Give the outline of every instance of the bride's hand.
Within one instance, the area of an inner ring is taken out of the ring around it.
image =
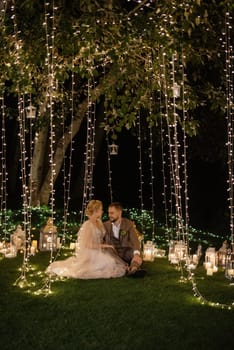
[[[113,245],[106,244],[102,244],[102,248],[110,248],[114,250],[115,251],[116,251]]]

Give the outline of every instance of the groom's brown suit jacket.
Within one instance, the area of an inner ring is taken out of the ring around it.
[[[130,220],[126,218],[122,218],[121,221],[120,229],[119,234],[119,239],[116,239],[113,234],[112,226],[112,222],[109,220],[105,222],[103,222],[106,232],[104,238],[104,243],[114,245],[118,253],[121,258],[127,261],[132,259],[133,255],[133,252],[137,250],[141,252],[141,246],[134,223]]]

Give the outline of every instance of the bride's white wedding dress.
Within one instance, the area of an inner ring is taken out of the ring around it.
[[[78,233],[78,246],[79,246],[77,254],[64,260],[56,261],[50,264],[46,270],[46,274],[54,274],[62,277],[66,277],[84,279],[109,278],[120,277],[126,274],[126,263],[121,260],[117,255],[111,253],[108,249],[100,247],[105,230],[103,224],[100,222],[99,228],[89,220],[86,220],[82,225]]]

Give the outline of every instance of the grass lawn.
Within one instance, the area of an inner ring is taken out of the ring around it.
[[[234,324],[234,308],[230,310],[203,304],[193,294],[191,282],[180,283],[181,272],[168,263],[167,258],[157,258],[153,263],[144,261],[144,266],[147,271],[146,277],[142,279],[136,279],[125,277],[117,279],[103,280],[71,280],[57,281],[52,284],[52,293],[46,297],[42,295],[35,295],[13,285],[20,273],[19,269],[22,264],[22,255],[12,259],[1,259],[0,267],[0,349],[41,350],[63,349],[76,350],[120,350],[187,349],[192,350],[227,349],[232,347]],[[234,300],[234,288],[221,271],[212,276],[206,276],[204,269],[201,265],[195,272],[198,289],[207,300],[231,305]],[[30,259],[30,263],[35,269],[32,273],[28,272],[29,279],[36,282],[35,290],[40,288],[43,284],[43,278],[37,276],[37,269],[44,271],[48,263],[49,258],[47,253],[39,253]]]

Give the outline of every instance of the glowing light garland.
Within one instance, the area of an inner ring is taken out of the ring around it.
[[[152,224],[152,240],[154,243],[156,234],[155,229],[155,199],[154,192],[155,194],[154,187],[154,182],[155,178],[154,171],[154,163],[153,158],[154,160],[153,153],[153,136],[152,127],[150,126],[149,130],[149,134],[150,144],[149,149],[150,167],[150,181],[151,195],[150,200],[151,198],[151,213],[153,221]]]
[[[233,184],[234,182],[233,173],[233,115],[233,49],[231,43],[231,31],[232,27],[230,24],[232,19],[229,13],[227,11],[225,18],[225,34],[224,45],[226,56],[226,67],[225,71],[226,81],[226,100],[227,104],[226,108],[227,112],[227,128],[228,140],[227,144],[228,154],[228,182],[227,180],[229,186],[228,191],[229,195],[228,202],[229,200],[230,220],[231,242],[231,250],[233,251]],[[224,309],[233,310],[234,306],[234,303],[228,304],[216,302],[211,301],[204,297],[198,289],[195,274],[191,270],[188,265],[184,265],[187,267],[188,279],[191,283],[193,288],[194,296],[198,298],[201,303],[207,305],[218,308]],[[186,121],[187,117],[186,103],[184,85],[184,77],[182,86],[183,88],[183,116],[184,126]],[[187,172],[185,171],[185,203],[188,199],[187,194]],[[185,205],[185,226],[189,227],[188,226],[188,209]],[[187,160],[184,157],[184,169],[186,169]],[[182,282],[186,281],[186,278],[182,277],[181,280]],[[184,134],[184,144],[186,144],[186,139]],[[227,272],[225,272],[227,278],[231,278],[227,274]],[[185,146],[186,151],[187,146]],[[183,153],[186,155],[186,152]],[[184,70],[183,73],[184,76]]]
[[[22,288],[28,286],[28,282],[25,274],[29,271],[29,261],[31,237],[31,232],[29,215],[29,200],[30,196],[29,192],[29,188],[27,184],[28,177],[27,176],[27,162],[26,139],[26,133],[25,106],[24,95],[22,96],[18,95],[18,112],[19,130],[19,134],[21,157],[20,161],[21,163],[21,173],[22,189],[23,211],[23,229],[26,234],[26,245],[23,251],[23,261],[21,269],[21,273],[17,280],[15,281],[14,285],[17,285]]]
[[[144,236],[145,230],[143,218],[144,207],[143,196],[143,190],[144,178],[142,164],[142,150],[141,131],[141,119],[140,110],[137,115],[138,136],[138,147],[137,145],[139,152],[139,183],[140,181],[139,188],[139,195],[141,211],[142,215],[141,216],[141,227],[142,233]]]
[[[62,246],[65,244],[66,230],[69,213],[70,194],[71,186],[72,161],[73,149],[73,131],[74,109],[74,97],[75,89],[74,68],[74,59],[72,62],[72,74],[71,78],[72,82],[72,88],[70,100],[71,105],[70,109],[71,113],[71,127],[69,131],[70,139],[70,146],[69,153],[68,157],[69,157],[68,171],[67,172],[66,169],[66,163],[64,160],[64,170],[63,168],[64,174],[64,222],[63,231],[62,242]],[[65,133],[64,120],[64,115],[61,116],[63,127],[63,146],[64,144],[64,137]]]
[[[226,79],[226,108],[227,130],[227,142],[228,164],[228,181],[227,179],[228,187],[228,195],[230,218],[230,230],[231,242],[233,245],[234,233],[234,203],[233,205],[234,197],[233,198],[234,191],[234,182],[233,171],[234,161],[233,154],[234,142],[233,137],[234,128],[233,107],[234,103],[233,98],[233,48],[231,44],[231,31],[232,27],[231,24],[232,18],[229,12],[227,12],[225,18],[225,32],[224,45],[226,57],[225,77]]]
[[[188,188],[188,182],[187,161],[187,147],[188,149],[187,140],[186,130],[187,114],[187,95],[185,87],[186,75],[185,71],[184,70],[184,61],[185,57],[182,52],[182,62],[181,66],[182,76],[182,81],[181,85],[182,89],[182,107],[183,119],[182,123],[183,135],[183,153],[182,151],[183,162],[184,184],[184,221],[185,233],[188,234],[189,222],[189,214],[188,205],[189,201]]]
[[[45,65],[47,66],[48,74],[48,86],[49,86],[47,94],[48,99],[48,103],[47,107],[49,111],[50,120],[49,121],[50,130],[49,141],[49,147],[50,151],[49,155],[50,173],[50,201],[51,217],[52,223],[54,223],[55,201],[55,197],[54,180],[56,176],[55,169],[56,164],[54,162],[54,151],[55,141],[54,102],[56,88],[55,73],[55,62],[57,57],[55,53],[55,32],[56,28],[55,23],[55,15],[57,8],[54,3],[54,1],[50,2],[44,1],[44,14],[45,18],[44,23],[46,39],[46,56]],[[51,293],[51,286],[52,280],[50,275],[46,279],[45,283],[42,288],[37,291],[36,294],[45,294],[46,296]],[[54,253],[54,248],[52,243],[50,247],[50,259],[49,263],[51,263],[55,260]],[[52,30],[49,33],[49,28]],[[53,243],[53,234],[52,236],[52,241]]]
[[[1,158],[0,177],[1,184],[0,191],[0,227],[3,234],[2,237],[5,242],[7,233],[6,229],[6,227],[7,213],[6,215],[7,207],[7,184],[8,176],[6,162],[6,129],[5,122],[6,118],[5,111],[5,107],[4,90],[2,89],[2,94],[0,98],[1,110],[1,128],[2,132],[1,137],[1,145],[0,154]]]
[[[173,141],[170,145],[172,158],[171,157],[172,164],[174,188],[175,194],[174,193],[175,205],[176,226],[177,230],[177,237],[179,240],[181,239],[186,243],[187,238],[184,229],[184,223],[182,209],[182,197],[181,193],[182,189],[180,167],[179,150],[181,146],[178,139],[178,129],[177,124],[178,126],[177,116],[178,118],[176,101],[177,95],[173,93],[172,110],[172,124],[168,123],[169,127],[169,135],[170,133],[170,128],[172,131],[172,137]],[[175,83],[175,61],[177,61],[176,55],[174,54],[171,61],[172,67],[172,89],[174,89]]]
[[[149,147],[149,151],[150,171],[150,180],[151,198],[150,196],[151,201],[151,205],[152,225],[152,240],[154,243],[155,239],[155,209],[154,182],[155,178],[154,173],[154,163],[153,158],[154,160],[153,151],[153,132],[151,123],[150,122],[149,131],[149,143],[150,143]],[[150,88],[150,97],[149,95],[150,100],[149,117],[152,118],[152,111],[153,97],[153,93]],[[152,77],[153,75],[153,65],[152,58],[150,55],[148,65],[149,63],[149,69],[152,73]],[[152,86],[152,84],[150,81],[150,85]]]
[[[26,235],[26,239],[25,246],[23,250],[23,261],[21,269],[21,273],[13,285],[17,285],[22,288],[28,286],[28,282],[26,277],[26,273],[30,270],[29,261],[31,241],[31,229],[30,222],[31,224],[30,213],[30,190],[28,184],[29,180],[27,175],[27,171],[28,159],[26,148],[26,138],[27,130],[25,114],[26,109],[25,102],[25,97],[20,90],[18,86],[18,111],[19,133],[19,138],[21,154],[21,160],[20,158],[21,168],[22,196],[23,212],[23,230]],[[15,42],[15,54],[16,60],[15,64],[20,66],[20,59],[22,42],[19,38],[20,32],[17,25],[15,7],[15,1],[12,1],[12,5],[11,8],[14,31],[13,37]],[[23,77],[24,73],[21,68],[20,73],[20,77]]]
[[[233,171],[234,163],[234,157],[233,153],[234,149],[234,116],[233,112],[234,108],[233,94],[234,68],[233,63],[234,57],[234,53],[232,44],[231,40],[232,36],[232,17],[230,13],[226,11],[225,18],[225,27],[223,43],[223,47],[225,51],[225,56],[226,60],[225,69],[226,91],[226,109],[227,131],[227,150],[228,160],[227,164],[228,168],[228,178],[227,180],[228,186],[227,190],[228,194],[229,214],[230,226],[230,235],[231,247],[228,251],[226,256],[225,277],[234,282],[234,175]]]
[[[166,73],[165,70],[165,65],[164,52],[162,55],[162,64],[160,65],[162,72],[161,70],[160,79],[160,84],[163,88],[164,95],[165,101],[165,114],[164,112],[161,89],[160,92],[160,101],[159,99],[160,107],[160,129],[161,151],[162,166],[163,188],[163,193],[162,191],[164,209],[165,217],[166,232],[170,231],[169,230],[169,216],[171,213],[172,216],[172,210],[170,213],[168,209],[167,192],[166,171],[166,151],[165,140],[166,138],[164,126],[164,116],[168,115],[168,109],[167,92],[165,80]],[[172,200],[170,200],[170,203],[172,203]],[[171,181],[171,176],[170,178],[170,183]]]
[[[107,151],[107,157],[108,175],[108,186],[110,199],[110,203],[114,202],[113,201],[113,196],[112,181],[112,177],[111,162],[110,147],[110,143],[108,133],[106,133],[106,137]],[[106,110],[104,110],[105,117],[104,118],[106,126],[107,124],[107,119]]]
[[[95,139],[95,125],[96,121],[95,110],[95,106],[92,100],[91,94],[93,85],[92,78],[88,78],[88,99],[87,122],[87,129],[86,140],[85,163],[84,184],[83,195],[83,199],[81,215],[81,224],[84,219],[84,210],[88,201],[93,198],[93,172],[95,163],[94,161]]]

